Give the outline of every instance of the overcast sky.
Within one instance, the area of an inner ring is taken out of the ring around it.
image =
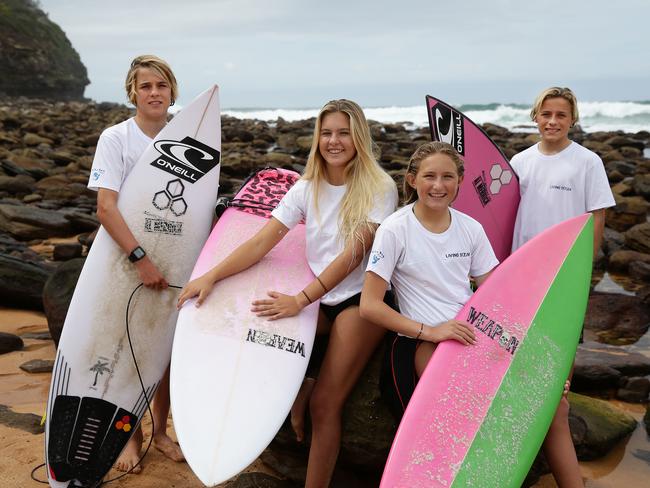
[[[183,105],[214,82],[220,85],[222,107],[318,107],[331,98],[350,97],[365,106],[416,105],[428,93],[455,104],[468,103],[511,102],[531,103],[537,92],[550,85],[570,85],[582,100],[650,100],[650,0],[549,0],[542,2],[516,0],[403,0],[385,1],[323,0],[156,0],[40,0],[43,9],[66,33],[90,73],[86,96],[101,101],[124,102],[123,81],[131,59],[141,53],[154,53],[169,61],[178,77]]]

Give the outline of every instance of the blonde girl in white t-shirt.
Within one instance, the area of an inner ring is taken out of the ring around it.
[[[433,142],[420,146],[411,157],[404,182],[405,206],[385,220],[378,230],[368,264],[361,302],[361,316],[372,322],[397,333],[389,344],[386,361],[387,374],[382,374],[382,394],[388,401],[394,414],[401,417],[418,380],[439,342],[452,339],[470,347],[476,342],[473,326],[463,321],[454,318],[472,294],[470,279],[480,286],[498,263],[491,246],[481,225],[470,217],[449,207],[456,197],[463,178],[463,162],[453,147],[447,143]],[[383,295],[391,283],[401,312],[395,311],[383,302]]]
[[[292,423],[298,438],[302,439],[304,410],[309,401],[312,424],[312,435],[306,481],[306,487],[328,487],[339,451],[341,434],[341,415],[344,403],[371,355],[383,336],[383,330],[359,316],[359,303],[367,254],[372,244],[376,228],[383,219],[394,211],[397,201],[397,192],[394,182],[377,164],[368,125],[362,110],[355,102],[343,99],[327,102],[317,117],[311,150],[303,177],[292,187],[272,214],[270,221],[252,238],[244,243],[206,274],[188,283],[181,293],[178,306],[194,296],[198,307],[205,300],[216,282],[244,270],[264,257],[300,220],[304,219],[307,227],[307,260],[316,278],[294,297],[270,290],[268,298],[254,301],[252,311],[271,320],[294,316],[313,301],[321,299],[318,332],[330,332],[328,347],[316,383],[305,381],[292,410]]]

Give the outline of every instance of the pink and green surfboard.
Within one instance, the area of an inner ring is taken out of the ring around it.
[[[402,419],[383,474],[381,488],[453,487],[520,487],[543,441],[558,404],[575,355],[586,308],[592,267],[593,239],[593,223],[589,213],[553,226],[525,244],[497,268],[459,313],[457,317],[474,325],[478,343],[472,346],[464,346],[454,341],[441,342],[426,368]]]

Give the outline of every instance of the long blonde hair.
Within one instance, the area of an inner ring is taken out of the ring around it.
[[[315,208],[318,213],[318,197],[320,183],[326,179],[326,162],[318,149],[323,118],[328,114],[340,112],[349,116],[351,135],[357,154],[345,167],[344,176],[347,187],[339,211],[339,237],[346,246],[357,240],[363,242],[363,232],[372,226],[368,216],[380,198],[391,198],[390,185],[396,185],[388,174],[377,163],[378,150],[371,137],[369,127],[362,109],[356,102],[345,99],[331,100],[323,106],[316,120],[311,149],[306,166],[303,179],[311,181]]]

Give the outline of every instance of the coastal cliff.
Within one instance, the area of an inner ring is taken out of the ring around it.
[[[38,2],[31,0],[0,0],[0,95],[11,96],[25,96],[56,100],[82,100],[85,88],[89,83],[86,68],[81,61],[80,57],[61,28],[49,19],[41,9]]]

